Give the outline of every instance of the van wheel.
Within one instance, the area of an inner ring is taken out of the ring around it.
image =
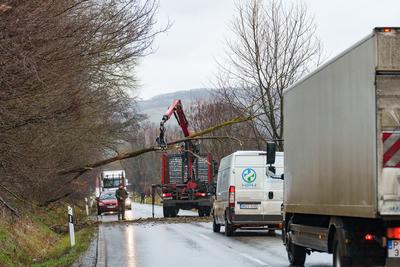
[[[232,226],[227,220],[226,218],[225,220],[225,236],[232,236],[234,231],[233,227]]]
[[[221,225],[216,223],[215,217],[213,217],[213,232],[218,233],[220,232]]]
[[[344,242],[340,242],[338,236],[337,231],[335,234],[333,246],[333,266],[336,267],[351,267],[353,266],[352,261],[350,257],[345,257],[343,256],[343,252],[345,244],[342,243]]]
[[[306,256],[306,250],[304,247],[293,244],[291,237],[289,233],[286,233],[286,248],[289,262],[293,265],[296,265],[303,266],[305,262]]]

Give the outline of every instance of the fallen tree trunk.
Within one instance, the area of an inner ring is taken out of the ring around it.
[[[237,141],[241,143],[237,138],[226,136],[211,136],[203,137],[207,134],[228,126],[252,120],[256,116],[239,116],[230,120],[191,135],[185,138],[180,139],[172,141],[167,143],[167,147],[163,149],[158,146],[154,146],[145,148],[122,154],[100,161],[90,164],[88,164],[85,166],[63,171],[58,172],[58,175],[65,175],[76,174],[64,184],[64,186],[59,188],[55,193],[56,196],[51,198],[47,200],[39,206],[47,206],[52,203],[60,200],[71,195],[71,192],[61,195],[59,195],[66,185],[77,179],[86,172],[94,169],[108,164],[114,162],[130,158],[136,157],[146,153],[163,150],[171,149],[172,146],[189,140],[216,139],[231,139]]]
[[[0,196],[0,203],[14,215],[17,217],[19,217],[19,215],[18,211],[9,204]]]
[[[161,148],[157,146],[153,146],[151,147],[145,148],[137,150],[131,152],[118,155],[114,157],[110,158],[81,167],[76,168],[69,170],[62,171],[58,173],[59,175],[78,174],[75,179],[84,173],[95,168],[106,165],[113,162],[135,157],[139,156],[146,153],[161,150]],[[170,146],[190,140],[203,139],[233,139],[238,140],[228,136],[219,136],[201,137],[219,129],[235,124],[244,122],[250,120],[254,118],[254,116],[247,116],[243,117],[241,116],[215,126],[193,134],[185,138],[180,139],[169,142],[168,141],[166,151]]]

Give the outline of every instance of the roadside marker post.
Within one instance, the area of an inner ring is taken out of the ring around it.
[[[75,237],[73,219],[73,211],[72,207],[68,206],[68,220],[69,228],[70,238],[71,246],[72,248],[75,244]]]
[[[85,197],[85,203],[86,211],[86,215],[89,216],[89,212],[88,199],[89,198]]]

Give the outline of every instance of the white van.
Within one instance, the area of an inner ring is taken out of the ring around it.
[[[283,181],[280,179],[283,172],[283,152],[276,152],[275,169],[275,174],[267,170],[266,159],[266,152],[262,151],[238,151],[221,159],[218,175],[216,194],[216,198],[213,205],[213,232],[219,232],[221,225],[225,225],[225,235],[230,236],[237,228],[246,228],[263,227],[268,226],[269,229],[276,229],[282,222],[281,208],[283,201]]]

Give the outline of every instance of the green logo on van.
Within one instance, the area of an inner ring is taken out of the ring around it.
[[[250,168],[247,168],[243,170],[242,175],[242,180],[246,183],[250,184],[255,182],[256,178],[256,173],[254,169]]]

